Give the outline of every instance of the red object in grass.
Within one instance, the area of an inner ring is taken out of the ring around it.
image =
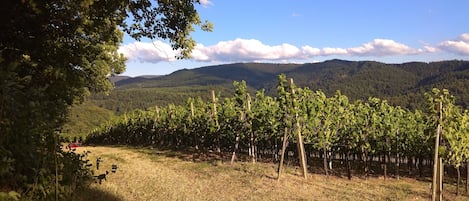
[[[71,143],[70,146],[70,148],[76,148],[81,146],[81,143]]]

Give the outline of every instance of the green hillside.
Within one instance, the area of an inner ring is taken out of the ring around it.
[[[109,95],[97,94],[93,95],[86,100],[84,106],[76,107],[98,107],[117,115],[136,109],[145,109],[158,105],[163,106],[170,103],[179,104],[185,103],[188,97],[201,97],[206,100],[210,98],[210,91],[214,90],[222,98],[233,92],[232,82],[236,80],[245,80],[251,92],[262,89],[269,95],[275,96],[275,90],[277,82],[277,75],[283,73],[294,79],[297,86],[308,87],[314,90],[321,89],[328,95],[332,95],[337,89],[352,100],[365,99],[371,96],[387,100],[394,105],[399,105],[410,109],[423,108],[423,93],[429,91],[434,87],[449,89],[451,93],[457,97],[457,104],[467,107],[469,103],[469,76],[469,61],[446,61],[426,63],[420,62],[415,62],[399,64],[388,64],[372,61],[355,61],[331,60],[319,63],[293,64],[241,63],[211,66],[192,69],[184,69],[165,76],[153,76],[119,79],[115,80],[116,88]],[[78,124],[71,118],[71,124]],[[78,110],[72,110],[72,118],[74,114]],[[80,132],[87,129],[80,128]],[[91,112],[91,116],[96,112]],[[91,126],[96,124],[86,124]]]
[[[72,108],[68,117],[68,123],[63,127],[62,131],[68,138],[72,139],[76,137],[82,136],[87,133],[92,129],[109,120],[114,117],[114,112],[110,110],[100,107],[90,102],[86,102],[80,105],[76,105]]]
[[[228,85],[207,85],[205,86],[197,85],[191,86],[158,87],[147,88],[149,87],[118,88],[108,95],[100,94],[93,95],[87,102],[91,103],[105,109],[113,111],[117,114],[120,114],[131,111],[135,109],[144,109],[156,106],[165,106],[170,103],[177,104],[184,104],[189,97],[200,97],[205,100],[209,99],[211,90],[216,91],[219,96],[226,96],[233,91]]]

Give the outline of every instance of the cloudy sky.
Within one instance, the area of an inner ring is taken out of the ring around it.
[[[197,43],[190,60],[178,60],[174,58],[176,54],[165,41],[153,40],[144,40],[137,42],[126,35],[119,51],[128,58],[127,69],[124,75],[134,76],[143,75],[160,75],[167,74],[183,68],[193,68],[212,65],[240,62],[297,63],[318,62],[331,59],[360,60],[373,60],[389,63],[400,63],[412,61],[422,61],[426,62],[457,59],[469,60],[469,0],[395,0],[391,1],[359,0],[349,1],[339,0],[202,0],[197,8],[202,20],[208,20],[214,24],[214,32],[195,31],[192,35]]]

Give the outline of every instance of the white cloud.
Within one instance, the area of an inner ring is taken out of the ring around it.
[[[300,49],[302,49],[302,54],[306,56],[304,57],[308,57],[317,56],[321,54],[321,50],[319,48],[315,48],[310,46],[304,46]]]
[[[163,42],[159,41],[154,41],[153,43],[137,42],[131,43],[120,47],[118,52],[123,54],[130,61],[136,61],[153,63],[157,63],[163,61],[172,61],[176,60],[175,57],[177,53],[173,50],[172,50],[171,46]]]
[[[349,48],[347,49],[347,53],[351,55],[362,56],[383,56],[400,55],[417,54],[426,52],[426,50],[420,49],[415,49],[403,44],[394,41],[389,39],[374,39],[372,42],[366,43],[359,47]]]
[[[313,60],[319,56],[354,56],[363,57],[376,56],[411,55],[435,52],[436,48],[426,45],[421,49],[416,49],[389,39],[375,39],[360,46],[351,48],[333,47],[318,48],[307,45],[299,47],[286,43],[278,45],[267,45],[256,39],[244,39],[238,38],[234,40],[221,41],[214,45],[208,46],[201,44],[196,45],[191,55],[193,60],[209,62],[241,62],[264,61],[287,62],[292,62],[300,60]],[[163,61],[173,61],[177,52],[171,49],[170,45],[156,40],[153,44],[149,43],[137,42],[122,46],[118,51],[122,53],[131,61],[137,61],[155,63]],[[469,35],[464,35],[460,37],[469,39]]]
[[[210,59],[208,55],[202,51],[206,49],[202,44],[197,44],[195,48],[193,50],[191,54],[191,57],[196,60],[204,61],[208,61]]]
[[[279,61],[286,60],[310,59],[316,56],[331,56],[338,55],[361,56],[389,56],[396,55],[419,54],[429,52],[435,52],[434,48],[427,46],[423,49],[415,49],[400,43],[387,39],[376,39],[371,42],[363,44],[362,46],[350,48],[340,48],[326,47],[321,49],[309,46],[304,46],[300,49],[297,47],[286,43],[279,45],[271,46],[263,44],[261,41],[253,39],[238,39],[220,42],[215,45],[207,47],[199,44],[195,49],[192,55],[195,60],[202,61],[248,61],[271,60]]]
[[[465,33],[461,35],[455,40],[450,40],[444,41],[441,43],[440,43],[438,47],[441,49],[460,55],[465,56],[469,56],[469,33]]]
[[[213,5],[213,3],[209,0],[200,0],[200,4],[204,7],[207,7]]]
[[[192,58],[199,61],[247,61],[270,60],[275,60],[296,59],[300,54],[301,56],[301,51],[296,47],[292,45],[284,43],[284,44],[274,46],[264,45],[261,41],[253,39],[242,39],[238,38],[238,39],[227,41],[222,41],[212,46],[206,47],[200,44],[196,46],[193,55],[192,53]]]
[[[461,40],[467,42],[469,42],[469,33],[465,33],[463,34],[458,38]]]
[[[343,55],[348,54],[348,51],[346,49],[342,48],[336,48],[326,47],[321,50],[321,54],[319,55],[323,56],[338,55]]]
[[[437,51],[437,48],[427,45],[424,46],[424,51],[428,52],[429,53],[433,53]]]

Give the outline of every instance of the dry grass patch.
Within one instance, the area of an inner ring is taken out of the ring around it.
[[[121,147],[82,147],[78,151],[85,149],[91,151],[89,158],[94,164],[97,157],[102,157],[104,161],[95,175],[111,170],[111,164],[117,164],[119,168],[116,173],[109,173],[107,180],[100,184],[94,183],[78,196],[78,200],[215,200],[361,200],[429,200],[429,183],[406,178],[400,180],[390,179],[385,181],[381,178],[372,178],[364,179],[355,177],[351,180],[334,176],[328,177],[316,174],[309,174],[308,179],[303,179],[296,168],[288,167],[277,182],[276,164],[260,163],[254,164],[241,162],[231,165],[227,162],[211,161],[192,162],[193,158],[191,154],[187,153],[163,150],[143,148],[142,149]],[[467,196],[454,196],[452,185],[447,185],[450,192],[445,195],[448,200],[469,200]]]

